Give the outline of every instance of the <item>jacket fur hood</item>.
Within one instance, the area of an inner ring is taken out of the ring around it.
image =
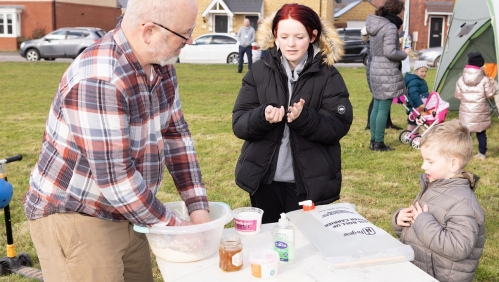
[[[321,19],[322,27],[322,34],[319,35],[319,40],[313,45],[317,44],[324,59],[324,63],[330,66],[339,61],[344,56],[344,50],[343,48],[344,42],[339,38],[337,30],[329,23],[323,19]],[[262,50],[274,48],[276,39],[273,34],[272,29],[272,23],[275,16],[275,13],[263,20],[259,25],[256,35],[256,42]]]

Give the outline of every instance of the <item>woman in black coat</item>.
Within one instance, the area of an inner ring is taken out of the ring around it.
[[[343,56],[343,43],[339,38],[335,29],[330,24],[321,21],[316,13],[307,6],[296,4],[286,4],[276,13],[275,17],[266,19],[259,27],[257,34],[257,42],[262,49],[269,49],[269,55],[254,64],[251,70],[245,76],[233,110],[232,126],[234,134],[245,141],[235,169],[236,184],[249,193],[252,205],[264,210],[262,223],[276,222],[279,218],[280,213],[292,211],[300,208],[298,202],[308,199],[318,204],[327,204],[339,199],[341,187],[341,150],[339,140],[349,132],[353,117],[349,94],[343,79],[333,64]]]

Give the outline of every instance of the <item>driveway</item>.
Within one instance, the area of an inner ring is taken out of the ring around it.
[[[20,56],[19,52],[0,52],[0,62],[28,62],[26,59]],[[60,58],[62,59],[57,59],[54,61],[50,61],[53,62],[71,62],[74,60],[72,59]],[[46,61],[42,59],[41,62]]]
[[[19,53],[17,52],[0,52],[0,62],[28,62],[25,58],[21,57]],[[335,66],[338,67],[363,67],[365,66],[361,63],[336,63]],[[53,62],[72,62],[73,60],[74,59],[59,58],[54,61],[50,61]],[[411,65],[411,71],[414,64],[417,58],[412,58],[410,59]],[[44,62],[43,58],[40,62]]]

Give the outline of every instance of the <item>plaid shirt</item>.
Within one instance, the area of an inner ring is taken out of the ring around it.
[[[189,212],[202,209],[208,210],[208,202],[191,135],[181,109],[175,68],[171,65],[163,67],[154,64],[155,79],[151,82],[136,58],[119,24],[116,29],[108,33],[97,43],[88,48],[72,63],[63,76],[49,113],[39,159],[30,176],[30,187],[24,199],[25,214],[30,219],[36,219],[56,213],[77,212],[112,221],[128,221],[140,225],[179,225],[180,219],[160,202],[155,196],[162,183],[165,164],[171,174],[180,195],[187,205]]]

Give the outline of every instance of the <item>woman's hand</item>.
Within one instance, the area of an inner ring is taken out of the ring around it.
[[[409,54],[412,50],[413,49],[409,47],[409,48],[404,49],[404,52],[409,55]]]
[[[270,105],[265,108],[265,119],[271,123],[276,123],[281,121],[284,115],[284,107],[282,106],[279,108],[274,107]]]
[[[290,123],[299,117],[303,109],[303,108],[305,101],[306,100],[300,99],[299,103],[294,103],[293,106],[290,106],[287,115],[287,119],[288,123]]]

